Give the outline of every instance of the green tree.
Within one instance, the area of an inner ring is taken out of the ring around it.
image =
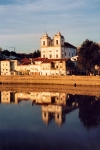
[[[97,43],[96,43],[92,41],[88,41],[90,40],[86,39],[81,46],[78,53],[78,68],[84,71],[87,71],[87,73],[91,73],[89,72],[93,73],[94,67],[95,65],[99,63],[100,59],[99,61],[100,57],[100,54],[99,49],[100,49]]]

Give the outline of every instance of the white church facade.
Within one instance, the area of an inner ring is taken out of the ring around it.
[[[63,37],[59,31],[53,38],[52,40],[51,37],[50,38],[46,32],[43,37],[41,39],[40,49],[41,51],[41,58],[55,59],[70,58],[74,56],[76,56],[76,50],[77,48],[69,43],[67,42],[65,42],[65,40],[64,35]]]
[[[0,75],[37,75],[65,75],[74,74],[75,66],[73,62],[71,61],[75,61],[76,57],[76,47],[67,42],[65,42],[64,35],[63,37],[59,31],[52,39],[47,35],[47,32],[41,39],[41,57],[37,58],[33,58],[27,59],[29,58],[24,58],[21,60],[4,60],[0,61]]]

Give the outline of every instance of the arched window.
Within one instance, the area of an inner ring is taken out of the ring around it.
[[[48,44],[49,44],[50,47],[51,44],[50,40]]]
[[[45,58],[45,55],[43,55],[43,58]]]
[[[58,45],[58,40],[56,40],[56,45]]]
[[[58,58],[58,54],[56,54],[56,58]]]
[[[43,41],[43,45],[45,45],[45,41]]]
[[[52,54],[51,55],[50,53],[49,58],[52,58]]]

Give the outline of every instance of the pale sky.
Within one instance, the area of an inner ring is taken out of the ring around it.
[[[74,45],[75,46],[79,46],[87,39],[92,40],[95,42],[99,42],[100,44],[100,0],[0,0],[0,45],[3,49],[7,49],[11,51],[14,49],[9,47],[15,47],[15,51],[18,52],[22,52],[29,53],[34,51],[35,50],[40,49],[40,39],[44,34],[46,31],[51,38],[58,32],[58,29],[65,38],[65,41],[70,43]]]

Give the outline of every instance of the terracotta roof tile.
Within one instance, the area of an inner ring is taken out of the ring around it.
[[[41,63],[50,63],[56,61],[68,61],[70,59],[68,58],[64,58],[60,59],[46,59]]]
[[[20,65],[28,65],[31,64],[31,60],[28,59],[28,58],[24,58],[20,60],[20,64],[21,63]]]
[[[25,63],[30,63],[32,61],[27,58],[24,58],[20,60],[20,62]]]
[[[39,57],[37,58],[33,58],[33,61],[43,61],[47,58],[43,58]]]

